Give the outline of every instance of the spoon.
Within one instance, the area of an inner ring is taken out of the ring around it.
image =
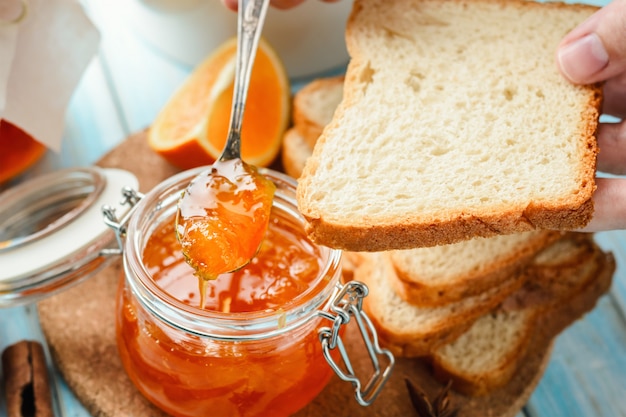
[[[176,219],[176,233],[186,260],[196,271],[201,287],[209,280],[215,279],[221,274],[234,271],[243,267],[255,256],[267,231],[275,187],[274,183],[259,173],[255,167],[247,164],[241,159],[241,128],[251,73],[269,0],[239,0],[238,17],[238,44],[236,58],[234,89],[229,130],[225,147],[221,155],[213,165],[192,180],[179,199]],[[201,309],[204,303],[201,299]]]

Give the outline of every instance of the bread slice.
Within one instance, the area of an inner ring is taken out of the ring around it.
[[[493,390],[506,384],[511,378],[519,365],[518,361],[524,356],[532,338],[536,317],[531,309],[524,309],[515,311],[497,310],[481,317],[465,332],[457,339],[436,349],[432,356],[434,376],[441,381],[447,381],[452,380],[454,389],[466,395],[477,396],[487,395]]]
[[[306,161],[312,153],[312,149],[295,127],[292,127],[285,132],[281,146],[282,146],[281,156],[283,168],[286,174],[297,179],[301,174]]]
[[[435,306],[458,301],[465,297],[478,294],[497,285],[528,264],[538,253],[563,236],[560,232],[540,230],[485,238],[477,238],[453,244],[389,252],[399,280],[393,280],[394,288],[407,301],[420,306]]]
[[[298,178],[301,174],[307,159],[311,156],[314,145],[326,125],[331,121],[333,113],[340,102],[343,94],[343,86],[344,76],[338,76],[315,79],[306,85],[295,94],[293,101],[293,118],[294,126],[285,132],[282,143],[282,161],[285,172],[294,178]]]
[[[307,220],[307,233],[319,244],[354,251],[378,251],[450,244],[478,236],[484,237],[538,229],[575,229],[585,225],[591,218],[597,148],[595,136],[601,100],[601,86],[573,86],[559,74],[553,56],[561,37],[594,12],[596,7],[514,0],[356,0],[347,25],[346,40],[351,59],[346,74],[342,101],[320,137],[300,179],[297,194],[299,208]]]
[[[455,339],[469,327],[476,319],[492,310],[524,283],[519,276],[514,276],[497,286],[475,296],[465,298],[458,302],[436,307],[418,307],[403,300],[393,289],[390,280],[396,279],[395,272],[387,253],[363,253],[361,263],[354,273],[354,280],[365,283],[370,291],[363,306],[376,328],[381,342],[398,356],[411,357],[425,356],[438,346]]]
[[[599,298],[609,289],[615,268],[615,263],[612,255],[604,253],[596,246],[593,255],[586,257],[581,266],[574,274],[568,273],[567,269],[562,270],[559,278],[569,283],[570,292],[559,292],[560,297],[555,297],[550,288],[551,282],[541,282],[541,276],[530,277],[529,282],[536,282],[535,300],[543,301],[525,304],[524,308],[510,309],[501,308],[480,318],[464,333],[457,339],[450,343],[439,347],[433,352],[432,359],[435,377],[442,381],[453,380],[454,389],[466,395],[478,396],[487,395],[508,383],[522,364],[533,337],[541,337],[547,344],[569,325],[593,308]]]
[[[306,85],[295,94],[293,104],[293,119],[295,127],[302,137],[311,148],[314,147],[325,126],[330,123],[333,115],[343,96],[343,91],[344,75],[329,77],[315,79]]]
[[[593,240],[592,234],[578,233],[572,233],[566,238],[558,241],[538,254],[525,269],[525,281],[523,287],[514,294],[506,299],[502,307],[510,310],[530,307],[534,305],[545,305],[568,297],[579,290],[581,285],[585,284],[580,275],[588,274],[593,266],[588,260],[602,256],[602,251]]]

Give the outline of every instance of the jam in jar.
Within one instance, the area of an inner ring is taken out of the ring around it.
[[[333,373],[318,332],[332,322],[318,312],[327,309],[339,286],[341,252],[313,244],[304,233],[303,220],[296,207],[294,180],[266,169],[265,174],[277,185],[268,231],[257,255],[247,266],[235,272],[221,275],[215,280],[206,282],[206,298],[202,309],[200,303],[202,287],[192,268],[186,263],[175,235],[174,220],[177,199],[194,172],[184,173],[163,183],[143,198],[128,223],[124,253],[124,276],[120,282],[117,303],[117,341],[121,359],[127,374],[143,395],[162,410],[174,416],[287,416],[304,407],[324,388]]]

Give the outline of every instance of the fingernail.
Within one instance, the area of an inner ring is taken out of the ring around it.
[[[592,76],[608,65],[609,56],[600,38],[594,33],[588,35],[562,47],[558,52],[558,58],[561,69],[567,78],[574,82],[580,83],[584,83]]]

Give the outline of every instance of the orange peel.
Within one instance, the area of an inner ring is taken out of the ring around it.
[[[11,123],[5,120],[0,120],[0,183],[6,182],[24,172],[38,161],[46,153],[47,148],[23,130]]]

